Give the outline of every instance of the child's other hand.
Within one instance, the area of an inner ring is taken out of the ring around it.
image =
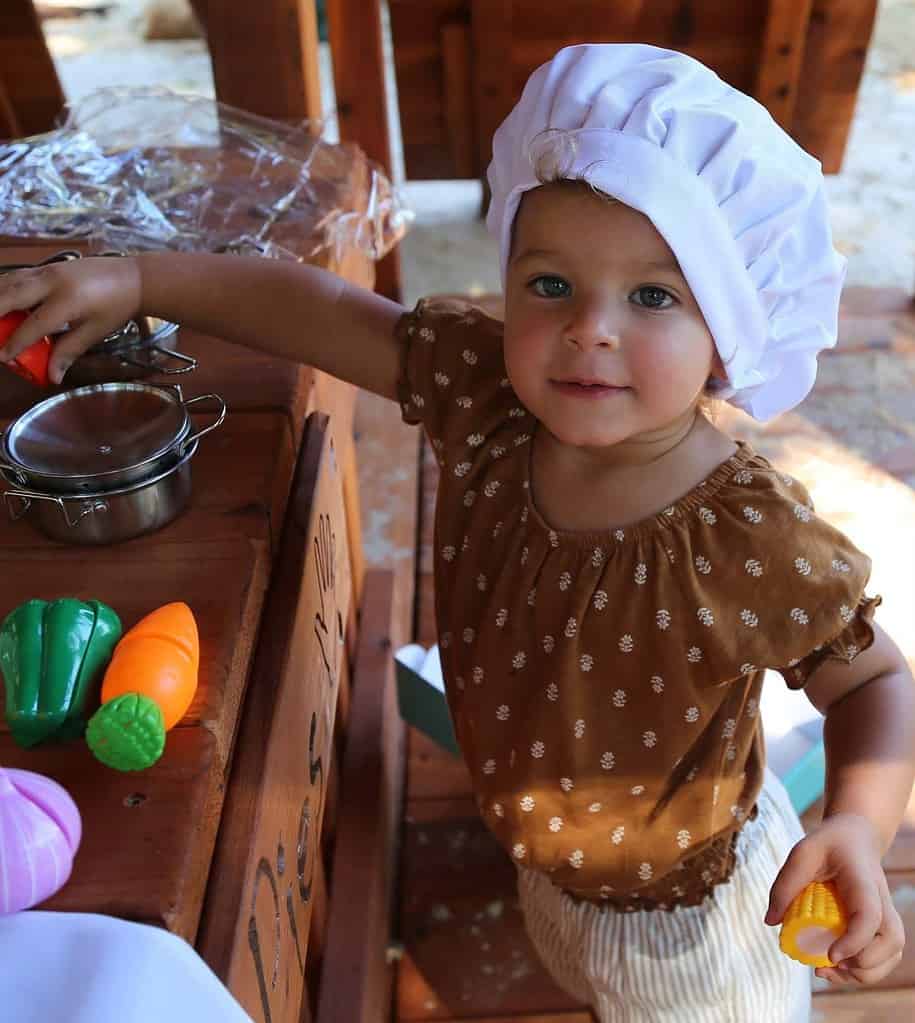
[[[839,985],[853,980],[861,984],[873,984],[888,975],[901,961],[905,938],[902,922],[892,902],[882,865],[877,832],[866,818],[853,814],[837,814],[827,818],[794,847],[773,884],[765,922],[771,926],[780,923],[790,903],[809,882],[832,880],[845,907],[848,920],[847,932],[833,943],[827,954],[836,967],[816,969],[816,975]]]
[[[136,261],[129,257],[97,257],[50,264],[0,275],[0,317],[11,310],[32,310],[31,314],[11,336],[0,352],[0,362],[7,362],[45,335],[67,331],[56,339],[49,367],[51,381],[58,385],[72,362],[93,345],[124,324],[138,312],[141,299],[140,271]]]

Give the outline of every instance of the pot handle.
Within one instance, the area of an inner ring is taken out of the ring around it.
[[[0,469],[4,469],[17,480],[20,485],[27,485],[28,479],[21,469],[9,462],[4,458],[0,456]],[[0,451],[5,450],[3,442],[5,433],[5,430],[0,430]]]
[[[81,511],[75,521],[71,519],[63,499],[53,496],[34,491],[22,489],[9,489],[3,495],[12,521],[18,521],[27,513],[33,500],[44,500],[57,504],[66,523],[69,528],[74,528],[87,516],[91,514],[109,511],[108,503],[104,500],[94,499],[83,501]],[[11,498],[19,498],[23,503],[22,509],[17,512],[12,505]]]
[[[151,344],[146,350],[157,353],[166,358],[174,360],[182,364],[179,368],[162,368],[149,361],[135,359],[123,354],[118,356],[121,362],[140,368],[149,369],[161,375],[180,375],[188,373],[196,369],[199,364],[195,358]]]
[[[221,406],[216,420],[208,426],[196,432],[191,434],[183,440],[181,447],[182,454],[194,441],[199,439],[222,424],[226,416],[227,410],[227,406],[225,400],[219,395],[212,393],[198,396],[183,402],[185,409],[194,404],[209,399],[216,401]]]

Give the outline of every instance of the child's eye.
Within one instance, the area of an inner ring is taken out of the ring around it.
[[[647,301],[641,300],[635,304],[642,305],[646,308],[655,310],[669,308],[669,305],[664,305],[660,304],[666,296],[670,300],[670,304],[675,304],[677,300],[666,290],[656,286],[643,286],[632,293],[633,295],[648,296]]]
[[[571,286],[563,278],[553,275],[542,275],[530,281],[528,286],[540,297],[549,298],[561,298],[568,297],[571,293]]]

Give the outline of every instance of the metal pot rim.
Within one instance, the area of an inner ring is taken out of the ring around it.
[[[181,458],[156,475],[139,480],[128,486],[112,490],[58,493],[54,492],[46,492],[34,487],[24,487],[12,478],[9,470],[0,467],[0,473],[5,481],[11,485],[12,489],[4,492],[15,496],[27,496],[34,499],[45,499],[55,501],[73,502],[97,499],[106,499],[133,492],[147,486],[155,484],[177,471],[196,454],[199,444],[199,439],[195,439],[187,448]]]
[[[132,475],[169,454],[186,439],[191,429],[191,422],[181,390],[174,387],[163,387],[137,381],[120,381],[88,385],[59,393],[38,403],[13,421],[0,437],[0,455],[12,471],[17,471],[40,485],[42,479],[64,484],[70,481],[117,478],[119,476]],[[82,395],[101,393],[113,394],[133,392],[150,393],[166,398],[180,411],[180,426],[170,437],[164,439],[154,451],[135,462],[115,468],[84,472],[59,472],[43,467],[32,466],[17,457],[11,445],[11,440],[50,411],[68,402],[78,401]]]

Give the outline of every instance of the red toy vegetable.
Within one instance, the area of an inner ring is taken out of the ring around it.
[[[40,387],[45,388],[51,386],[48,369],[52,348],[52,343],[49,337],[45,336],[18,354],[16,358],[5,364],[10,370]],[[0,318],[0,348],[4,345],[9,338],[27,318],[29,313],[21,311],[11,311]]]

